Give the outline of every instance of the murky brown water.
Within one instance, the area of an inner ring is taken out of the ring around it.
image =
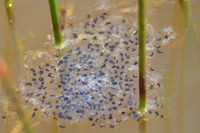
[[[156,5],[151,2],[148,3],[151,8],[149,15],[149,23],[153,24],[158,29],[162,28],[165,26],[172,26],[178,35],[177,39],[168,45],[169,50],[164,55],[156,57],[153,61],[154,68],[161,68],[165,69],[160,71],[163,76],[163,82],[165,90],[166,100],[168,102],[166,112],[168,112],[165,119],[152,119],[147,122],[147,133],[198,133],[200,129],[199,125],[200,121],[200,117],[198,114],[200,111],[199,97],[200,93],[199,84],[200,86],[199,79],[200,70],[199,72],[200,63],[199,59],[200,41],[199,37],[200,29],[200,15],[198,15],[200,7],[200,2],[196,0],[191,1],[193,31],[191,37],[191,41],[187,50],[185,50],[186,42],[184,37],[183,22],[183,15],[180,7],[175,0],[165,0],[167,1],[159,5]],[[52,29],[50,28],[51,22],[48,5],[48,1],[30,0],[23,0],[19,1],[15,1],[15,10],[16,26],[20,41],[24,43],[24,50],[32,50],[40,48],[43,43],[46,42],[46,38],[47,34],[52,33]],[[118,133],[125,132],[127,133],[138,132],[138,123],[134,120],[129,120],[117,125],[119,126],[113,129],[105,128],[104,130],[97,127],[91,127],[85,123],[75,124],[66,129],[59,129],[60,132],[85,133],[96,132],[101,133],[105,132],[112,133]],[[9,31],[3,2],[0,2],[0,56],[3,56],[4,52],[4,45],[10,42]],[[58,3],[64,7],[69,4],[74,6],[74,16],[80,17],[84,15],[98,0],[85,0],[84,2],[81,0],[63,0]],[[51,122],[45,122],[35,128],[36,133],[51,132]],[[1,131],[2,133],[6,132],[6,127],[2,118],[0,124]],[[11,124],[6,126],[14,127],[16,123],[15,121],[10,122]],[[1,95],[4,95],[1,89]],[[18,77],[16,73],[16,80]],[[186,65],[186,68],[182,67]]]

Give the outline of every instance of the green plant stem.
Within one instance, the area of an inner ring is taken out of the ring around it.
[[[146,4],[146,0],[138,0],[139,16],[139,107],[140,111],[144,111],[146,107],[146,43],[145,39],[146,29],[145,24]]]
[[[191,69],[192,71],[191,64],[193,64],[191,59],[193,54],[192,52],[193,46],[193,38],[192,40],[193,32],[192,25],[191,20],[192,22],[191,17],[191,15],[190,10],[191,12],[190,5],[190,0],[180,0],[180,2],[183,12],[184,17],[184,21],[185,37],[185,45],[183,49],[185,53],[183,56],[184,56],[185,64],[183,67],[185,68],[184,72],[188,75],[191,75],[192,74]],[[191,77],[190,79],[185,80],[187,81],[190,81]]]
[[[184,18],[185,26],[186,30],[188,30],[190,25],[190,0],[179,0],[181,7],[184,13]]]
[[[55,44],[57,46],[61,46],[63,44],[62,35],[61,28],[60,19],[59,12],[57,4],[57,1],[55,0],[49,0],[50,11],[51,13],[51,18],[54,32]]]
[[[16,107],[16,112],[19,118],[23,124],[24,129],[25,133],[33,133],[32,127],[30,123],[29,124],[27,117],[26,119],[25,113],[22,108],[20,104],[19,100],[16,96],[16,94],[15,90],[12,86],[12,84],[9,76],[7,76],[2,79],[2,83],[5,93],[8,97],[9,101]]]
[[[193,52],[191,51],[194,51],[193,46],[193,41],[192,36],[193,34],[191,26],[190,5],[190,0],[179,0],[180,5],[183,13],[184,25],[184,30],[185,40],[184,44],[180,47],[178,51],[180,54],[178,60],[181,60],[181,63],[178,63],[182,66],[179,73],[180,73],[180,79],[181,83],[179,83],[178,101],[178,105],[177,107],[179,112],[177,118],[179,120],[177,126],[178,132],[183,132],[183,128],[185,117],[184,117],[185,112],[184,107],[185,103],[184,102],[186,91],[189,87],[190,89],[192,85],[191,82],[192,78],[190,77],[193,77],[193,73],[192,68],[193,70],[192,64],[194,64],[193,61]]]
[[[50,122],[52,123],[51,126],[51,133],[59,133],[58,124],[57,126],[58,122],[58,121],[54,119]]]
[[[11,34],[12,47],[11,45],[12,50],[10,52],[10,58],[15,57],[16,61],[17,59],[15,66],[19,66],[20,68],[20,64],[23,62],[21,57],[22,55],[22,51],[20,49],[21,46],[19,42],[18,44],[17,38],[17,34],[16,30],[15,25],[14,13],[13,0],[5,0],[4,3],[6,11],[8,21]],[[12,65],[12,61],[8,64],[10,64],[11,67]],[[15,54],[15,55],[13,54],[14,52]]]
[[[15,28],[14,23],[14,19],[13,6],[13,1],[11,0],[5,0],[4,3],[6,8],[7,18],[8,16],[8,21],[10,25],[12,30],[14,31]]]
[[[8,19],[8,22],[9,24],[12,37],[12,46],[8,45],[5,45],[7,52],[6,50],[7,63],[10,70],[11,68],[12,65],[13,67],[13,53],[16,53],[15,56],[17,59],[17,63],[19,63],[19,46],[17,42],[15,26],[14,14],[13,9],[13,1],[11,0],[5,0],[4,3]],[[18,98],[16,98],[16,94],[15,90],[12,85],[12,80],[10,75],[3,78],[2,81],[3,88],[9,100],[9,103],[15,106],[16,108],[16,112],[20,120],[23,124],[24,130],[26,133],[33,133],[33,131],[31,125],[28,121],[28,120],[25,115],[25,113],[22,108],[21,106]]]
[[[142,117],[139,123],[139,133],[146,133],[146,122]]]

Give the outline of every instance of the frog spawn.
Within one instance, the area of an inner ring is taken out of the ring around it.
[[[140,114],[137,113],[138,103],[138,36],[137,27],[133,24],[134,20],[132,17],[126,18],[116,13],[110,14],[106,12],[101,12],[98,16],[87,15],[86,22],[82,22],[63,31],[64,38],[67,45],[62,51],[62,57],[57,56],[56,49],[52,48],[49,51],[45,50],[41,50],[40,56],[33,58],[35,51],[28,51],[26,57],[27,62],[26,67],[25,77],[20,80],[20,94],[24,96],[25,102],[31,104],[27,107],[33,111],[32,117],[38,116],[35,114],[41,114],[48,118],[58,119],[60,127],[64,128],[70,124],[78,122],[90,122],[92,126],[99,125],[97,126],[103,127],[107,126],[111,128],[114,128],[116,124],[129,119],[139,119]],[[175,36],[170,29],[157,33],[153,32],[150,25],[148,31],[150,35],[147,42],[147,49],[149,54],[148,59],[148,63],[157,54],[161,54],[164,52],[160,50],[164,42],[174,39]],[[162,104],[158,104],[159,98],[157,92],[159,87],[160,89],[159,76],[149,64],[147,69],[148,73],[147,80],[148,91],[153,91],[154,95],[148,99],[149,105],[147,112],[152,115],[159,115],[163,117],[163,114],[159,114],[158,108],[163,106]]]

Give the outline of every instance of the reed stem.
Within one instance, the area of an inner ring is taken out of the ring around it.
[[[55,45],[58,46],[62,46],[63,44],[62,34],[61,29],[60,17],[58,8],[57,3],[57,1],[55,0],[49,0],[50,11],[51,13],[51,17],[53,28],[55,41]]]
[[[12,85],[11,81],[10,76],[5,76],[2,81],[2,83],[5,93],[8,97],[9,101],[16,107],[16,112],[20,120],[22,121],[25,133],[33,133],[32,127],[30,123],[29,123],[24,111],[21,106],[18,98],[16,98],[16,94],[15,90],[12,86]]]
[[[146,29],[145,23],[146,13],[146,0],[138,0],[139,16],[138,15],[139,19],[139,107],[140,111],[144,111],[146,107],[146,43],[145,39]]]
[[[179,68],[180,78],[179,89],[178,94],[178,112],[179,112],[177,117],[178,121],[179,119],[177,127],[178,128],[178,132],[183,132],[183,128],[185,117],[184,117],[185,112],[184,107],[185,103],[184,102],[186,91],[189,88],[191,88],[191,81],[193,76],[193,72],[190,70],[194,69],[192,68],[193,60],[190,58],[193,57],[193,47],[192,43],[193,41],[191,36],[192,36],[191,22],[190,15],[190,0],[179,0],[180,5],[183,13],[184,25],[184,41],[182,47],[179,48],[178,53],[178,58],[176,58],[182,62],[177,64],[179,64],[183,67]]]
[[[19,54],[20,52],[18,43],[17,42],[15,26],[14,16],[13,5],[13,1],[11,0],[5,0],[4,3],[5,6],[9,24],[12,37],[12,46],[8,45],[5,45],[7,51],[6,51],[7,63],[10,70],[12,65],[13,67],[13,58],[14,56],[17,57],[17,62],[18,64],[20,59]],[[8,75],[7,75],[2,79],[2,83],[3,87],[2,88],[4,89],[5,93],[10,101],[8,102],[16,107],[16,112],[19,118],[23,124],[24,131],[27,133],[33,133],[33,131],[31,125],[28,121],[28,120],[25,115],[25,113],[22,108],[18,99],[17,97],[16,99],[16,91],[14,87],[13,89],[12,83],[12,79],[10,74]],[[16,53],[15,55],[12,53]]]
[[[190,0],[179,0],[181,7],[184,13],[184,18],[185,26],[186,30],[188,30],[190,25]]]
[[[144,120],[143,119],[142,117],[139,123],[139,133],[146,133],[146,121]]]
[[[14,32],[15,27],[14,24],[14,19],[13,6],[13,1],[11,0],[5,0],[4,3],[6,8],[7,18],[8,16],[8,21],[10,25],[13,32]]]
[[[21,60],[20,56],[21,54],[20,47],[22,47],[18,44],[17,40],[17,36],[15,26],[14,12],[13,5],[13,1],[11,0],[5,0],[4,3],[6,11],[8,21],[11,34],[12,45],[11,48],[12,46],[12,51],[10,51],[10,55],[13,56],[12,53],[16,53],[15,57],[17,60],[17,64],[18,62],[17,66],[20,66]]]
[[[58,125],[58,121],[54,119],[51,121],[51,133],[59,133]]]
[[[190,0],[180,0],[180,2],[183,12],[184,17],[184,21],[185,37],[185,44],[184,49],[183,49],[185,53],[184,57],[185,63],[184,68],[185,68],[184,72],[188,72],[185,74],[190,75],[192,74],[191,69],[192,71],[191,64],[193,64],[191,59],[193,54],[192,52],[193,46],[193,38],[192,40],[193,32],[191,20],[191,16],[190,11],[191,11],[190,6]],[[191,78],[186,80],[188,81],[189,82]]]

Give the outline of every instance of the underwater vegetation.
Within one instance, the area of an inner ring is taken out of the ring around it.
[[[23,51],[23,47],[18,41],[14,15],[13,0],[5,0],[4,3],[11,34],[12,46],[5,46],[9,52],[4,55],[8,57],[5,62],[1,61],[0,75],[2,83],[2,88],[7,98],[2,105],[2,118],[5,123],[9,123],[9,120],[19,118],[19,123],[7,132],[21,132],[22,130],[27,133],[35,132],[33,129],[40,124],[45,123],[52,122],[52,132],[58,132],[59,129],[66,129],[75,124],[87,124],[92,127],[113,129],[118,127],[118,124],[131,120],[138,120],[140,133],[146,132],[146,123],[151,119],[165,119],[167,111],[166,104],[168,100],[164,94],[166,90],[163,81],[163,74],[160,73],[168,68],[154,67],[155,59],[166,54],[170,47],[175,47],[170,43],[176,41],[178,34],[172,25],[163,26],[158,28],[148,21],[148,17],[152,15],[148,6],[147,0],[130,1],[114,0],[105,0],[97,2],[94,6],[89,9],[84,11],[80,17],[73,15],[73,11],[76,5],[59,8],[59,1],[53,0],[48,1],[52,25],[53,35],[49,34],[46,42],[39,48],[32,50],[27,50]],[[189,1],[183,1],[179,0],[180,6],[183,11],[185,30],[185,36],[189,35],[191,31],[191,27]],[[13,66],[18,66],[17,71],[20,71],[16,78],[12,72]],[[166,1],[157,2],[153,0],[158,6]],[[158,62],[161,66],[167,63]],[[182,68],[186,70],[187,66]],[[190,48],[189,44],[186,45]]]

